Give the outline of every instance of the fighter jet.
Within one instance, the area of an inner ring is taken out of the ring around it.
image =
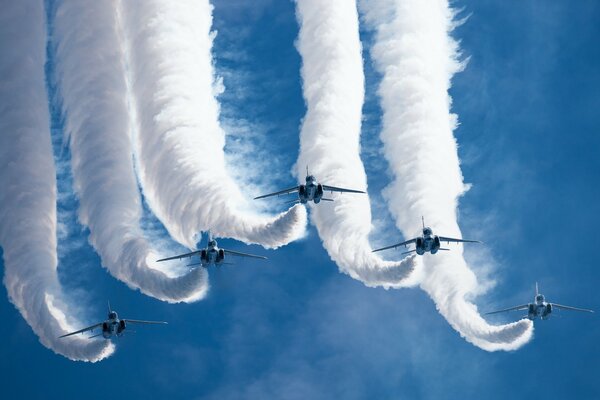
[[[366,192],[362,191],[342,188],[318,183],[314,176],[308,174],[308,166],[307,169],[307,174],[305,179],[306,183],[293,187],[269,194],[259,196],[254,198],[254,200],[260,199],[272,196],[277,196],[289,194],[296,192],[298,192],[298,198],[289,202],[292,203],[300,203],[305,204],[310,201],[312,201],[316,204],[320,203],[320,201],[333,201],[333,199],[323,197],[324,191],[335,192],[360,193],[364,194]]]
[[[212,265],[219,266],[225,264],[232,264],[224,261],[227,255],[246,257],[261,259],[267,259],[267,257],[223,249],[218,247],[217,242],[209,231],[208,234],[208,243],[206,248],[200,250],[196,250],[192,252],[179,255],[157,260],[157,262],[186,258],[190,258],[193,256],[200,256],[200,262],[196,263],[188,264],[188,266],[199,265],[205,268],[207,268]]]
[[[393,248],[396,248],[400,246],[406,246],[415,242],[416,249],[401,253],[404,254],[415,252],[419,255],[423,255],[426,251],[434,254],[441,250],[449,251],[449,248],[441,248],[441,242],[470,243],[482,243],[479,241],[471,240],[457,239],[434,235],[432,230],[430,227],[426,227],[424,223],[424,219],[422,216],[423,230],[423,236],[412,239],[393,245],[373,250],[373,252],[376,252]]]
[[[535,288],[535,297],[533,303],[525,304],[496,311],[485,313],[487,315],[510,311],[514,311],[527,310],[527,315],[523,316],[533,321],[539,316],[542,320],[547,320],[554,309],[558,309],[578,311],[593,313],[593,310],[585,309],[562,305],[555,303],[550,303],[545,301],[545,296],[539,293],[537,281],[536,283]]]
[[[127,319],[119,319],[118,315],[115,311],[111,310],[110,301],[108,304],[108,317],[105,321],[61,336],[58,338],[62,338],[84,332],[91,331],[101,328],[101,332],[95,335],[89,337],[90,339],[101,335],[106,339],[110,339],[114,335],[121,337],[125,332],[128,323],[139,324],[167,324],[167,322],[161,321],[151,321]]]

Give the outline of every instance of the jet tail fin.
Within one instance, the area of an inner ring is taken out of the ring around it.
[[[535,285],[535,294],[537,297],[539,293],[538,286],[538,282],[536,282]]]
[[[108,299],[108,313],[110,314],[112,312],[110,304],[110,302]]]
[[[424,218],[422,215],[422,223],[423,231],[425,229]]]

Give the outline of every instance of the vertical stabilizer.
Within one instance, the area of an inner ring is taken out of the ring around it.
[[[422,215],[422,223],[423,231],[425,229],[424,218]]]
[[[535,295],[538,296],[539,292],[538,288],[538,284],[536,281],[535,286]]]
[[[108,313],[110,314],[112,312],[110,304],[110,302],[108,299]]]

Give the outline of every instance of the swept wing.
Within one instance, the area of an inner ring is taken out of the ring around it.
[[[393,248],[396,248],[400,246],[406,246],[415,242],[416,240],[416,238],[393,245],[377,249],[372,251],[372,252],[376,252]]]
[[[193,256],[198,255],[201,253],[201,250],[197,250],[192,252],[179,255],[161,259],[157,260],[157,262],[159,262],[177,259],[188,258]]]
[[[73,335],[80,333],[83,333],[87,331],[90,331],[97,328],[102,326],[102,322],[101,322],[85,328],[60,336],[58,337],[61,338]]]
[[[254,200],[268,197],[275,196],[283,195],[293,193],[299,190],[299,186],[294,186],[296,187],[293,187],[276,192],[264,195],[259,196],[254,198]]]
[[[481,243],[481,242],[476,240],[472,240],[458,239],[440,236],[438,236],[441,242],[445,242],[450,243],[450,242],[459,243]]]
[[[267,257],[263,256],[256,255],[245,253],[229,250],[223,249],[225,253],[226,254],[235,255],[233,256],[247,257],[261,259],[267,259]]]
[[[517,306],[508,308],[495,311],[485,313],[485,315],[495,314],[498,313],[516,310],[527,310],[529,306],[529,304],[524,304]]]
[[[161,321],[152,321],[140,320],[126,319],[122,319],[128,323],[141,324],[167,324],[167,322]]]
[[[350,189],[341,188],[333,186],[325,185],[323,183],[322,187],[324,191],[337,192],[359,193],[364,193],[366,192],[362,191]]]
[[[555,307],[559,309],[563,309],[567,310],[578,311],[594,313],[594,311],[589,309],[585,309],[568,306],[558,304],[554,303],[551,303],[553,307]]]

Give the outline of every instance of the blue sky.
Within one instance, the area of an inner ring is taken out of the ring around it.
[[[60,279],[76,299],[103,319],[108,298],[121,316],[168,320],[168,327],[141,327],[136,334],[119,340],[116,355],[97,364],[74,363],[44,348],[2,291],[0,360],[6,398],[104,398],[112,389],[120,397],[158,397],[214,399],[261,398],[432,398],[600,398],[600,356],[598,315],[566,314],[535,325],[534,340],[516,352],[487,353],[465,342],[436,311],[433,303],[421,289],[388,290],[368,288],[340,273],[328,257],[312,227],[307,238],[273,252],[223,239],[219,244],[270,256],[267,264],[251,261],[210,271],[211,290],[207,298],[194,304],[168,305],[133,291],[111,277],[100,265],[99,258],[85,240],[87,232],[75,222],[76,198],[66,196],[59,205],[60,216],[70,229],[61,239]],[[471,18],[454,32],[470,64],[452,80],[453,110],[462,122],[456,132],[464,177],[474,187],[461,199],[461,226],[466,235],[482,235],[496,267],[492,274],[498,285],[477,302],[481,308],[517,305],[531,300],[535,280],[550,301],[600,310],[596,287],[599,276],[595,255],[600,243],[593,229],[600,221],[599,160],[600,58],[600,6],[595,2],[522,1],[510,2],[484,1],[455,3]],[[305,112],[299,75],[300,59],[294,46],[298,30],[291,1],[266,0],[249,7],[242,2],[215,2],[215,55],[227,89],[222,98],[225,119],[240,116],[271,140],[260,142],[275,154],[276,183],[286,182],[298,151],[298,127]],[[371,195],[375,200],[388,181],[385,162],[377,158],[379,114],[375,89],[378,79],[365,52],[367,83],[363,145]],[[59,188],[69,193],[69,170],[59,177]],[[61,119],[55,114],[55,139],[61,136]],[[60,160],[68,160],[68,152],[54,148]],[[386,210],[375,208],[375,217],[386,219]],[[499,316],[493,321],[508,322],[511,316]],[[371,34],[362,32],[365,45]]]

